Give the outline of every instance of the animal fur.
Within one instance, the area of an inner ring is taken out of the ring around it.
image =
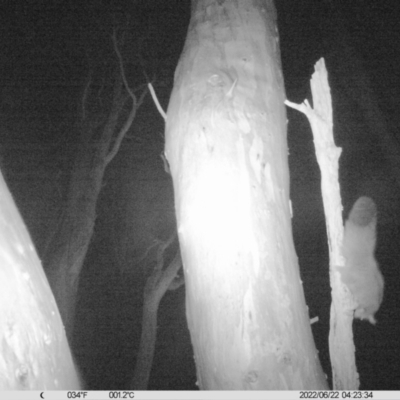
[[[360,197],[353,206],[345,225],[344,229],[343,252],[346,262],[345,267],[340,269],[342,282],[348,287],[357,305],[354,314],[355,318],[368,321],[373,324],[377,323],[374,316],[382,303],[384,284],[384,280],[375,257],[376,235],[377,211],[374,201],[368,197]]]

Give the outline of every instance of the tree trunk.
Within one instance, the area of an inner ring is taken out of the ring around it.
[[[127,88],[125,77],[117,75],[114,90],[113,103],[108,117],[97,138],[99,126],[98,121],[87,121],[87,117],[82,120],[81,128],[82,132],[76,159],[70,182],[65,215],[49,245],[45,255],[46,271],[62,317],[66,328],[67,335],[70,339],[73,329],[76,299],[80,275],[85,257],[93,234],[96,216],[96,207],[101,188],[106,167],[116,154],[123,138],[132,123],[138,108],[142,102],[146,91],[143,91],[139,99],[129,90],[133,103],[130,113],[122,127],[118,131],[119,120],[129,96],[123,92],[123,85]],[[83,107],[85,111],[87,97],[83,96]]]
[[[313,340],[292,238],[286,130],[285,95],[281,69],[275,9],[271,0],[255,2],[248,0],[239,1],[192,0],[192,15],[185,46],[175,74],[175,83],[167,114],[165,151],[173,179],[179,239],[185,276],[187,317],[195,356],[199,388],[213,390],[326,389],[327,385],[318,358]]]
[[[68,344],[61,318],[47,280],[27,230],[9,192],[3,177],[0,172],[0,313],[0,340],[2,347],[0,358],[0,390],[78,390],[80,385]]]
[[[130,390],[147,390],[153,361],[156,342],[157,330],[157,315],[160,302],[168,290],[174,290],[180,287],[184,283],[183,277],[179,278],[177,276],[178,272],[182,265],[179,250],[177,252],[174,258],[165,269],[164,267],[164,252],[171,244],[177,235],[175,234],[165,243],[159,245],[157,257],[157,263],[151,274],[148,278],[144,290],[144,297],[141,339],[135,367],[134,376],[130,386]]]
[[[96,215],[96,206],[102,183],[106,164],[100,153],[102,149],[100,145],[95,149],[89,144],[82,144],[81,149],[78,153],[76,163],[72,175],[65,214],[55,235],[50,243],[45,257],[46,269],[53,291],[69,337],[72,335],[75,307],[79,278],[93,232]]]
[[[307,100],[300,104],[296,104],[289,101],[284,102],[289,106],[305,114],[310,122],[314,140],[317,161],[321,172],[321,186],[326,222],[327,233],[329,245],[330,271],[330,278],[332,299],[330,321],[329,344],[332,373],[332,389],[337,390],[358,390],[359,380],[355,362],[355,349],[352,329],[353,313],[348,311],[352,309],[352,300],[349,292],[342,281],[339,272],[345,265],[343,250],[344,243],[343,238],[343,225],[341,212],[343,208],[340,195],[339,174],[339,158],[341,154],[341,148],[336,147],[334,142],[332,104],[327,72],[324,59],[320,59],[315,66],[315,71],[311,80],[311,90],[314,109],[312,109]]]

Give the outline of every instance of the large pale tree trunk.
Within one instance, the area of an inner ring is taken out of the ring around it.
[[[327,387],[314,345],[292,237],[289,191],[288,153],[286,135],[285,95],[281,69],[275,9],[271,0],[255,2],[251,0],[236,1],[192,0],[192,15],[185,46],[175,76],[175,83],[167,114],[165,153],[170,165],[174,186],[178,231],[185,276],[187,317],[195,355],[199,388],[204,389],[242,390],[247,389],[321,389]]]
[[[28,232],[16,207],[1,173],[0,174],[0,340],[1,344],[0,363],[0,390],[56,390],[79,389],[80,385],[68,344],[61,318],[54,298]]]

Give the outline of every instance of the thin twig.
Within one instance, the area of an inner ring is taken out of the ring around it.
[[[134,106],[136,106],[137,99],[133,92],[131,90],[126,79],[126,77],[124,69],[122,56],[119,50],[116,35],[116,31],[114,28],[112,38],[114,46],[114,49],[116,53],[119,60],[119,64],[124,85],[134,103]]]
[[[114,158],[118,151],[120,147],[122,141],[125,135],[131,126],[136,115],[137,110],[142,103],[146,94],[147,94],[147,90],[144,90],[138,100],[135,95],[130,88],[127,81],[124,69],[122,56],[119,50],[116,35],[116,30],[114,29],[112,37],[114,48],[118,58],[120,67],[121,75],[125,88],[129,94],[133,101],[132,108],[127,120],[121,129],[116,138],[112,148],[109,152],[105,161],[107,165],[113,158]]]
[[[152,96],[154,102],[159,112],[166,122],[167,119],[167,116],[163,109],[162,108],[159,102],[153,87],[151,83],[148,83],[148,87]]]
[[[106,164],[108,164],[114,157],[118,151],[120,147],[122,140],[132,124],[134,119],[136,115],[137,110],[142,103],[146,94],[147,94],[147,90],[144,90],[136,104],[132,106],[132,109],[127,120],[124,125],[121,129],[114,143],[113,147],[108,154],[106,158]]]

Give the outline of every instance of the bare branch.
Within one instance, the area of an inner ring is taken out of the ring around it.
[[[173,290],[172,288],[174,285],[174,281],[177,276],[178,272],[182,266],[182,263],[179,248],[174,258],[171,262],[166,269],[164,269],[160,280],[160,284],[159,285],[164,292],[169,289],[169,290]]]
[[[166,122],[167,119],[167,116],[165,112],[162,108],[159,102],[153,87],[151,83],[149,81],[148,86],[154,102],[159,112]]]
[[[182,286],[185,282],[184,276],[183,274],[179,276],[176,276],[168,288],[168,290],[173,291],[177,289]]]
[[[176,289],[182,285],[184,281],[177,277],[178,271],[182,267],[182,263],[179,248],[174,258],[165,269],[163,269],[164,261],[163,254],[166,248],[165,245],[169,242],[165,242],[159,249],[159,255],[157,264],[152,273],[147,280],[144,291],[144,295],[145,301],[149,304],[158,305],[167,290],[172,290]],[[164,251],[160,251],[163,247]]]
[[[139,99],[136,103],[132,105],[132,109],[129,115],[127,120],[124,125],[121,129],[116,138],[114,144],[112,148],[109,152],[105,161],[107,165],[113,158],[114,158],[118,151],[120,147],[122,141],[125,135],[131,126],[136,115],[137,110],[143,102],[144,98],[147,93],[147,90],[144,90],[141,95]]]
[[[135,95],[131,90],[128,84],[125,73],[124,69],[122,56],[119,50],[116,35],[116,31],[114,28],[112,38],[115,51],[119,61],[119,63],[122,79],[125,87],[133,101],[133,105],[135,108],[137,100],[137,99]]]
[[[156,269],[161,270],[162,270],[164,261],[164,253],[167,248],[172,244],[175,239],[176,235],[176,230],[170,237],[167,241],[161,243],[157,252],[157,264]]]
[[[154,240],[152,244],[149,245],[142,256],[136,257],[134,261],[135,263],[139,263],[144,260],[145,260],[149,253],[152,248],[160,244],[158,240]]]
[[[147,90],[144,90],[138,99],[129,86],[126,77],[124,69],[122,56],[119,50],[117,40],[116,34],[116,30],[114,28],[112,38],[115,52],[118,58],[121,76],[124,86],[127,91],[133,102],[131,111],[125,123],[118,134],[111,149],[108,154],[105,161],[107,165],[115,156],[119,150],[122,141],[127,132],[131,126],[136,115],[137,110],[143,102],[144,98],[147,93]]]

